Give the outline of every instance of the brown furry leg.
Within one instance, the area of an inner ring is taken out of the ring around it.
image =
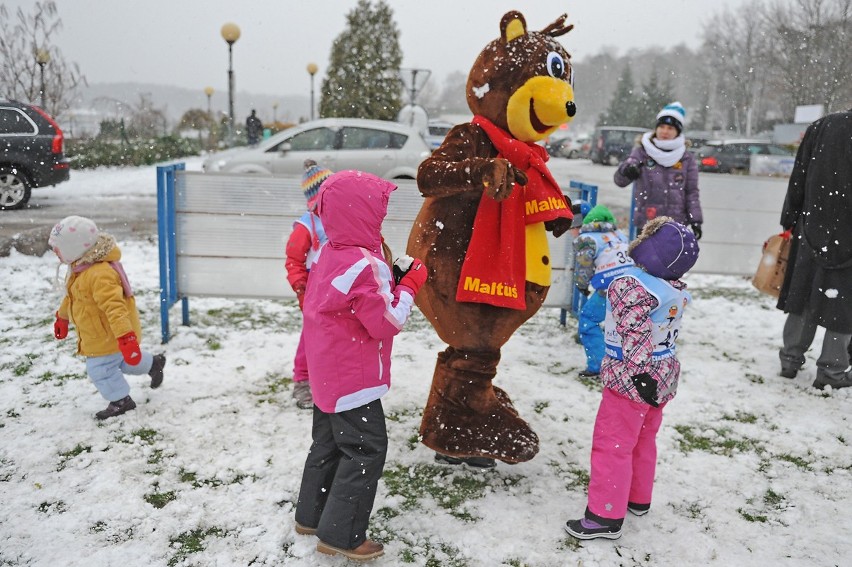
[[[518,414],[506,393],[492,386],[492,382],[500,356],[499,352],[462,352],[449,347],[445,352],[439,353],[430,394],[423,415],[420,431],[423,443],[428,447],[442,454],[457,457],[488,457],[508,463],[524,462],[533,458],[538,453],[538,437]]]

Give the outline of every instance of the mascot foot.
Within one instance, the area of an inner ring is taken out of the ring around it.
[[[478,353],[464,353],[451,347],[439,354],[429,398],[423,413],[420,431],[423,444],[444,456],[460,459],[475,457],[498,460],[511,464],[530,460],[537,454],[539,445],[538,437],[518,414],[507,394],[492,385],[492,379],[495,375],[500,352]]]
[[[492,469],[496,467],[496,461],[493,459],[482,457],[467,457],[459,458],[453,457],[436,452],[434,460],[438,463],[452,465],[460,465],[465,464],[476,469]]]

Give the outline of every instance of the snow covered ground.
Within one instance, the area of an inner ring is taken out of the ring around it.
[[[417,439],[420,413],[427,394],[437,352],[445,347],[418,313],[394,344],[393,388],[384,399],[391,445],[371,524],[371,536],[385,543],[387,554],[372,565],[473,566],[849,565],[852,543],[846,532],[852,524],[852,390],[821,393],[809,387],[816,371],[813,351],[796,381],[779,377],[777,353],[784,319],[771,298],[759,295],[743,277],[687,276],[695,302],[686,312],[679,351],[684,370],[677,398],[668,406],[660,434],[656,490],[651,513],[641,518],[628,516],[621,540],[577,542],[562,532],[563,523],[584,511],[592,428],[601,390],[597,383],[577,377],[585,362],[571,323],[561,328],[556,310],[543,310],[505,346],[497,380],[541,437],[541,452],[530,462],[483,472],[437,465]],[[190,298],[191,327],[173,327],[173,341],[160,346],[156,235],[121,241],[125,267],[135,289],[144,327],[143,347],[168,354],[164,386],[152,391],[143,377],[129,377],[137,410],[103,423],[92,416],[106,405],[86,377],[83,361],[74,356],[74,339],[59,342],[52,338],[53,314],[61,298],[54,287],[55,258],[12,255],[0,263],[0,566],[347,565],[345,560],[317,554],[314,538],[294,534],[293,509],[310,437],[310,411],[298,410],[291,396],[291,365],[301,319],[295,302]],[[99,193],[156,194],[153,167],[116,172],[74,172],[83,215]]]

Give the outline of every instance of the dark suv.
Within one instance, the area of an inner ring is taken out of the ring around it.
[[[616,165],[629,156],[634,146],[638,144],[640,137],[649,129],[636,127],[608,126],[600,126],[595,129],[591,141],[590,158],[595,163],[610,165]]]
[[[41,109],[35,106],[15,101],[0,99],[0,210],[20,209],[25,206],[30,197],[31,189],[53,185],[68,180],[70,174],[69,161],[63,154],[64,135],[55,121]]]
[[[719,140],[707,142],[696,151],[699,171],[718,173],[738,173],[749,174],[752,155],[779,156],[793,158],[795,154],[789,149],[779,145],[773,144],[765,140]]]

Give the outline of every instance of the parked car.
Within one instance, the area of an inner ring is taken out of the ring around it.
[[[765,140],[712,140],[697,149],[695,153],[697,158],[699,171],[719,173],[749,173],[752,155],[767,155],[793,157],[794,153],[789,149]]]
[[[32,189],[55,185],[69,179],[70,175],[69,161],[64,154],[64,134],[55,121],[39,107],[16,101],[0,99],[0,210],[10,210],[23,208],[30,199]]]
[[[297,176],[302,174],[304,159],[311,158],[323,167],[335,171],[353,169],[369,172],[387,179],[416,178],[417,169],[421,161],[430,155],[431,150],[420,132],[411,127],[394,122],[374,120],[345,118],[330,118],[307,122],[281,132],[261,142],[253,148],[239,148],[213,154],[202,163],[203,171]]]
[[[437,149],[443,142],[446,136],[454,126],[452,123],[439,120],[429,120],[427,127],[427,135],[424,137],[432,150]]]
[[[635,127],[609,126],[603,126],[595,129],[592,138],[592,145],[590,153],[591,160],[595,163],[611,165],[616,165],[628,156],[643,134],[649,130],[645,128]]]

